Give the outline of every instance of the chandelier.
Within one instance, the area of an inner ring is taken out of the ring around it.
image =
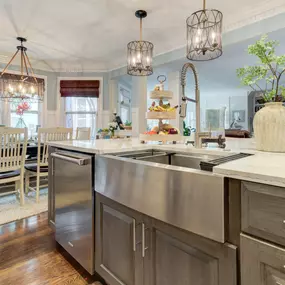
[[[203,0],[203,10],[200,10],[194,13],[188,18],[186,22],[187,26],[187,59],[194,61],[204,61],[216,59],[222,55],[222,23],[223,15],[220,11],[213,9],[206,9],[206,0]]]
[[[147,12],[143,10],[139,10],[135,12],[135,16],[140,19],[140,41],[133,41],[128,43],[127,47],[128,51],[127,56],[127,74],[134,76],[147,76],[153,73],[152,63],[153,51],[154,45],[150,42],[142,40],[142,19],[147,17]]]
[[[44,80],[35,77],[34,72],[29,59],[26,52],[27,48],[23,46],[23,42],[27,41],[26,39],[21,37],[16,37],[21,43],[21,45],[17,46],[17,50],[11,59],[5,67],[2,72],[0,76],[0,99],[6,101],[17,101],[22,100],[32,102],[39,102],[43,101],[44,91]],[[21,75],[13,74],[6,72],[6,71],[15,58],[20,51],[21,67]]]

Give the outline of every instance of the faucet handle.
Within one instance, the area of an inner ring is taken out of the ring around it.
[[[179,113],[181,118],[185,118],[186,117],[187,109],[187,103],[185,99],[182,99],[181,106],[180,104],[180,109]]]

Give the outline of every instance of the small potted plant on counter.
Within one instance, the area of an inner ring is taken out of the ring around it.
[[[240,79],[243,86],[249,86],[252,90],[261,92],[264,100],[264,108],[260,109],[256,114],[253,122],[254,134],[256,141],[256,146],[258,150],[276,152],[285,152],[285,109],[283,105],[283,100],[285,96],[285,88],[281,81],[282,76],[285,71],[285,55],[277,56],[275,50],[279,43],[278,41],[268,40],[267,35],[263,35],[255,44],[248,46],[248,54],[257,56],[259,60],[258,64],[254,66],[248,66],[237,69],[237,75]]]
[[[111,135],[111,138],[114,138],[115,136],[115,130],[117,130],[118,126],[119,125],[115,122],[111,122],[107,125],[109,126],[109,131]]]
[[[127,120],[124,125],[124,129],[127,130],[132,130],[132,122],[131,122]]]

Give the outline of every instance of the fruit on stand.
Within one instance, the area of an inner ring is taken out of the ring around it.
[[[150,135],[154,135],[158,133],[154,131],[146,131],[148,132],[144,132],[144,134]]]
[[[178,105],[174,107],[172,107],[171,108],[170,103],[166,104],[161,105],[163,106],[158,105],[157,106],[155,102],[152,102],[152,104],[148,109],[149,111],[162,112],[174,112],[178,107]]]
[[[153,127],[151,131],[153,131],[157,133],[159,132],[159,128],[160,127],[157,126]]]
[[[168,130],[168,134],[171,134],[169,135],[174,134],[178,134],[178,130],[174,128],[172,128]]]
[[[174,127],[170,124],[163,124],[162,127],[162,129],[167,131],[172,128]]]

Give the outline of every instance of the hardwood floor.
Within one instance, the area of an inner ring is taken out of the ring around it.
[[[42,214],[0,226],[0,285],[50,285],[58,284],[62,285],[73,284],[77,285],[94,284],[100,284],[95,281],[100,279],[96,276],[91,276],[70,256],[55,242],[53,232],[48,225],[47,212]]]

